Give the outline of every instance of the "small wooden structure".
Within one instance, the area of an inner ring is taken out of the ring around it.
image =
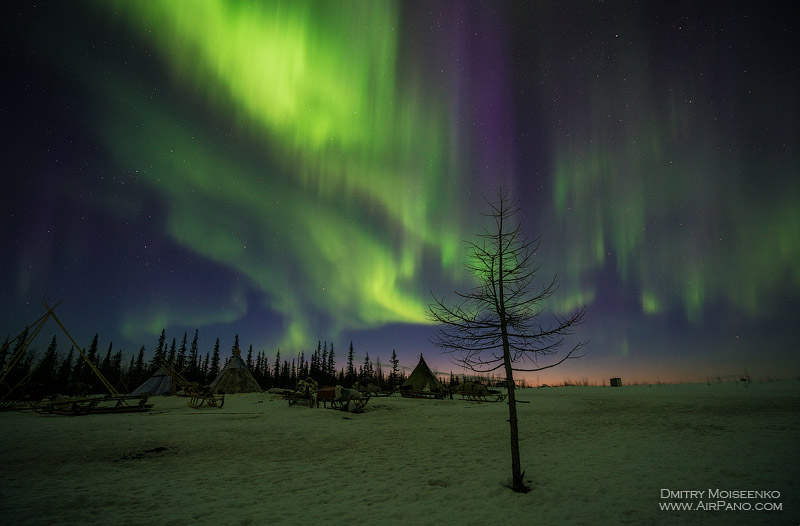
[[[611,378],[610,381],[610,385],[613,387],[618,387],[622,386],[622,383],[621,378]]]

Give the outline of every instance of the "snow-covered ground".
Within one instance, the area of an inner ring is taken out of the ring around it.
[[[267,393],[227,396],[223,409],[186,407],[187,398],[157,397],[151,413],[68,417],[9,412],[1,414],[0,459],[0,524],[161,524],[438,524],[799,524],[800,510],[800,382],[603,387],[565,387],[519,390],[522,464],[533,492],[518,495],[505,487],[511,477],[506,404],[390,398],[373,398],[362,415],[296,406]],[[739,510],[664,511],[661,506],[685,503],[705,508],[720,501]],[[725,492],[741,490],[764,492],[739,498]],[[756,509],[781,506],[780,512]]]

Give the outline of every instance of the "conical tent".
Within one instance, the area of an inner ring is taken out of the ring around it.
[[[237,393],[259,392],[263,391],[248,368],[241,356],[240,350],[236,348],[232,357],[223,369],[213,381],[210,385],[212,392],[217,393],[224,393],[228,394]]]
[[[163,368],[159,367],[159,369],[139,386],[130,393],[133,395],[139,395],[147,393],[154,395],[159,395],[169,393],[171,392],[171,381],[170,377]]]
[[[443,386],[436,377],[427,365],[421,353],[420,359],[418,364],[411,374],[401,386],[401,394],[403,391],[410,392],[430,392],[435,393],[443,391]]]

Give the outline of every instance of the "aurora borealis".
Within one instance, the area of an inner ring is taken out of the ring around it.
[[[800,375],[794,316],[800,285],[800,214],[796,40],[787,13],[742,2],[714,5],[599,2],[571,3],[330,1],[241,2],[173,1],[4,5],[4,48],[10,64],[2,97],[3,155],[3,330],[12,335],[40,315],[39,297],[65,300],[59,316],[87,341],[95,331],[133,353],[143,343],[151,350],[162,328],[175,337],[198,328],[205,347],[239,334],[245,346],[294,354],[328,340],[386,360],[394,348],[410,366],[419,352],[451,369],[429,342],[425,311],[431,295],[466,287],[463,241],[483,229],[480,201],[501,185],[521,197],[527,234],[542,236],[543,281],[557,272],[561,287],[552,306],[558,313],[586,303],[589,313],[578,337],[590,340],[589,355],[555,376],[689,378],[750,373]]]

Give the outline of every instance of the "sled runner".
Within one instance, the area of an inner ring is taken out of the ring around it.
[[[40,403],[36,408],[37,413],[44,413],[71,416],[80,416],[92,414],[112,414],[142,412],[148,411],[154,406],[147,403],[149,396],[145,395],[127,396],[116,396],[71,398],[60,398]]]

